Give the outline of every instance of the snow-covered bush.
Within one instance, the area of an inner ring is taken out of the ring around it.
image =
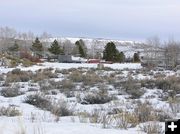
[[[74,87],[76,86],[74,84],[71,80],[65,79],[61,81],[49,80],[43,80],[38,82],[38,83],[40,87],[40,91],[42,91],[44,93],[48,93],[53,90],[56,89],[62,92],[63,93],[64,93],[69,96],[72,92],[71,92]]]
[[[170,112],[166,110],[162,110],[164,109],[160,110],[155,110],[156,114],[155,112],[157,119],[156,117],[157,121],[164,122],[165,122],[166,119],[172,119],[172,116]]]
[[[83,80],[82,73],[77,70],[75,71],[74,71],[69,75],[69,79],[73,81],[74,82],[82,82]]]
[[[68,102],[63,101],[59,101],[57,102],[53,102],[52,105],[51,111],[54,115],[59,116],[69,116],[73,115],[73,111],[67,103]]]
[[[103,81],[101,77],[95,73],[93,72],[88,72],[84,75],[83,75],[82,79],[83,77],[83,81],[82,81],[84,85],[88,85],[91,86],[95,84],[100,83]]]
[[[175,97],[173,98],[170,97],[168,100],[169,106],[173,115],[176,116],[178,115],[176,114],[180,112],[180,98]]]
[[[89,119],[88,121],[89,115],[89,113],[88,113],[84,111],[85,112],[81,112],[77,113],[79,120],[80,123],[88,123]]]
[[[155,110],[152,106],[148,101],[144,102],[143,103],[141,102],[137,103],[137,105],[134,110],[134,111],[138,118],[139,122],[144,122],[158,120],[158,118],[156,116]]]
[[[45,95],[41,94],[32,94],[34,95],[29,95],[26,97],[24,102],[35,106],[41,109],[49,111],[53,114],[57,116],[68,116],[73,115],[73,112],[71,108],[70,110],[70,108],[65,101],[52,102],[52,100],[51,99],[46,97]]]
[[[0,107],[0,116],[6,116],[10,117],[15,116],[20,116],[21,114],[21,112],[17,109],[15,109],[17,108],[13,106],[9,106],[7,107]]]
[[[115,121],[115,126],[122,129],[127,129],[131,127],[136,127],[136,126],[139,122],[139,120],[136,114],[135,113],[131,113],[127,111],[123,111],[119,113],[118,113],[113,116],[113,118]]]
[[[0,74],[0,81],[4,81],[4,75]]]
[[[24,94],[21,90],[20,92],[20,87],[17,85],[13,86],[15,87],[5,87],[0,91],[2,96],[7,97],[14,97]]]
[[[24,102],[35,106],[41,109],[49,111],[51,110],[52,106],[51,102],[45,95],[41,94],[34,94],[26,96],[25,100],[24,101]]]
[[[164,129],[163,131],[162,125],[161,125],[157,122],[147,122],[149,123],[144,123],[144,124],[139,126],[141,131],[142,131],[148,134],[164,134]]]
[[[55,89],[55,83],[56,83],[54,80],[52,85],[51,82],[48,80],[43,80],[38,82],[40,88],[40,92],[41,91],[44,93],[46,93],[54,89]]]
[[[61,89],[67,91],[67,89],[71,89],[70,90],[74,88],[74,85],[72,81],[71,80],[67,80],[65,79],[60,82],[61,84]]]
[[[58,78],[58,75],[56,73],[52,72],[52,68],[48,68],[46,69],[42,69],[41,71],[41,69],[35,72],[37,73],[34,75],[33,76],[33,81],[36,82],[41,81],[46,79],[57,78]]]
[[[115,99],[115,97],[111,95],[108,94],[107,90],[105,90],[101,89],[103,90],[93,91],[95,92],[90,92],[86,94],[85,95],[83,99],[81,101],[82,104],[103,104],[109,102],[114,99]]]
[[[155,81],[152,79],[144,79],[142,80],[141,81],[141,87],[144,87],[150,89],[154,89],[156,86]]]
[[[101,110],[97,109],[94,109],[89,115],[88,114],[89,118],[90,123],[101,123],[102,121],[101,117],[102,119],[102,114]]]
[[[57,69],[56,68],[55,73],[57,73],[65,75],[70,73],[71,71],[67,69],[64,69],[60,70],[62,69]]]
[[[156,79],[156,85],[158,89],[161,89],[165,91],[175,89],[173,90],[178,90],[180,86],[179,84],[180,82],[180,77],[173,75],[175,76],[169,76],[165,78],[164,77],[159,79]]]
[[[127,77],[129,78],[125,81],[126,82],[122,84],[122,86],[126,93],[127,93],[132,96],[131,97],[131,98],[136,99],[140,98],[140,95],[141,97],[144,93],[144,91],[145,90],[141,89],[141,83],[140,83],[136,80],[135,80],[131,77]]]

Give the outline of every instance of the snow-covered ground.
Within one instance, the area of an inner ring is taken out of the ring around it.
[[[139,131],[139,132],[135,129],[124,130],[114,129],[104,129],[100,126],[95,124],[79,123],[66,121],[66,122],[61,121],[56,123],[52,122],[37,122],[33,123],[31,122],[25,121],[20,117],[16,119],[12,118],[14,119],[1,118],[0,125],[1,130],[0,131],[1,134],[23,134],[21,133],[25,132],[25,134],[95,134],[93,133],[100,134],[140,134],[144,134],[144,133]]]
[[[97,68],[97,62],[96,64],[82,63],[56,63],[44,62],[46,63],[42,63],[38,65],[36,65],[29,67],[24,67],[20,66],[15,68],[19,68],[22,70],[27,71],[29,70],[34,71],[41,69],[50,68],[58,69],[62,69],[79,68]],[[109,67],[109,68],[122,70],[123,69],[138,69],[142,68],[141,64],[139,63],[125,63],[123,64],[117,63],[113,64],[104,64],[104,67]],[[14,69],[14,68],[8,68],[0,67],[0,74],[2,73],[6,73]]]
[[[70,63],[53,63],[47,62],[28,67],[24,67],[20,66],[16,67],[24,71],[30,71],[34,72],[40,69],[44,69],[51,68],[54,70],[58,70],[62,71],[74,68],[77,72],[79,71],[83,75],[87,75],[87,72],[90,71],[89,75],[94,73],[103,78],[103,83],[100,79],[99,85],[104,87],[102,88],[107,88],[109,94],[116,95],[116,99],[104,104],[91,104],[85,105],[79,102],[77,98],[81,98],[86,93],[98,91],[98,86],[93,84],[89,87],[80,83],[76,83],[77,85],[73,89],[76,95],[68,98],[65,93],[59,89],[54,91],[58,91],[57,94],[47,94],[48,97],[55,100],[63,100],[67,102],[73,109],[75,115],[71,116],[66,116],[57,118],[57,117],[49,111],[43,110],[32,105],[23,102],[28,95],[41,92],[37,83],[31,82],[19,82],[20,90],[25,92],[25,94],[14,97],[5,97],[2,95],[0,95],[0,107],[4,106],[6,107],[10,106],[14,106],[21,112],[21,116],[10,117],[4,116],[0,116],[0,134],[146,134],[140,128],[141,123],[135,126],[124,129],[115,126],[114,122],[110,120],[113,124],[108,124],[108,127],[104,128],[102,123],[90,123],[89,120],[91,119],[84,117],[82,120],[78,113],[84,113],[82,112],[91,113],[97,109],[102,110],[102,113],[111,111],[111,112],[115,109],[119,109],[127,111],[133,111],[138,101],[144,102],[149,101],[153,107],[158,111],[163,110],[168,113],[171,113],[170,107],[168,101],[162,99],[166,94],[163,93],[163,90],[155,88],[153,89],[143,87],[144,93],[138,98],[132,99],[129,94],[124,94],[123,90],[121,93],[121,85],[117,85],[121,82],[128,79],[130,76],[139,82],[142,80],[154,80],[158,75],[162,75],[164,77],[175,76],[179,76],[177,72],[165,70],[166,71],[158,71],[152,70],[145,72],[144,71],[139,63],[110,64],[104,64],[104,66],[113,69],[107,70],[94,70],[97,68],[97,64],[90,64],[84,63],[80,64]],[[59,72],[58,77],[50,79],[58,82],[69,79],[69,75],[73,72],[64,72],[66,73]],[[0,67],[0,75],[6,76],[6,74],[16,68],[8,68]],[[2,80],[0,83],[0,91],[5,87]],[[164,123],[162,122],[158,124],[160,124],[164,131]],[[115,83],[111,80],[119,80],[119,83]],[[34,89],[38,88],[38,91],[34,90],[30,92],[30,89]],[[112,84],[107,84],[108,79]],[[177,115],[173,117],[178,117],[179,113],[177,111]],[[18,83],[13,83],[11,87],[15,85]],[[137,92],[142,89],[137,89],[136,88]],[[50,92],[55,90],[49,89]],[[48,83],[44,83],[41,85],[45,85]]]

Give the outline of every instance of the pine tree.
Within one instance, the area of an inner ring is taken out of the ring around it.
[[[120,62],[124,62],[125,60],[125,56],[123,52],[119,52],[121,53],[117,52],[117,55],[115,57],[115,61]]]
[[[13,46],[8,48],[9,51],[18,51],[19,50],[19,46],[15,40],[15,42]]]
[[[116,48],[115,44],[112,42],[111,42],[107,43],[107,45],[105,46],[105,50],[103,52],[103,59],[105,59],[107,61],[120,62],[120,56],[119,52]]]
[[[40,42],[38,37],[37,36],[34,43],[33,41],[32,50],[35,51],[39,52],[43,51],[43,47],[41,42]]]
[[[87,49],[83,40],[81,38],[78,42],[77,40],[75,44],[78,49],[80,56],[80,57],[84,57],[84,59],[87,55]]]
[[[140,62],[140,60],[139,53],[134,53],[133,60],[134,58],[134,62]]]
[[[62,54],[63,52],[63,51],[59,45],[57,40],[53,40],[55,41],[51,44],[51,46],[48,50],[52,53],[56,55]]]

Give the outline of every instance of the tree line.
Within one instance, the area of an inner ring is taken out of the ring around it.
[[[31,31],[25,32],[17,32],[17,30],[13,28],[7,27],[7,26],[5,27],[0,27],[0,39],[6,40],[7,39],[16,39],[14,38],[25,40],[33,40],[35,39],[37,35],[36,35],[32,32]],[[44,39],[52,37],[52,35],[46,32],[44,32],[39,35],[40,39]]]
[[[64,44],[65,45],[59,44],[59,43],[56,39],[52,42],[49,48],[43,47],[43,44],[38,37],[32,42],[32,45],[30,49],[36,56],[41,57],[41,55],[46,51],[47,53],[47,51],[54,55],[74,55],[84,58],[88,58],[87,48],[83,40],[81,39],[75,42],[75,43],[72,48],[72,44],[68,46],[68,43]],[[103,57],[99,57],[101,60],[101,58],[107,61],[116,62],[125,62],[125,54],[121,51],[120,53],[113,42],[108,42],[105,47],[103,53]],[[14,45],[8,48],[8,51],[13,52],[15,52],[20,51],[20,47],[16,41],[15,41]],[[134,53],[133,62],[140,62],[139,54],[138,53]]]

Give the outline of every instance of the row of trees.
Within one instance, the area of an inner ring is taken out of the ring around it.
[[[32,42],[32,47],[30,49],[38,56],[42,55],[43,52],[47,50],[51,53],[55,55],[66,54],[70,54],[77,55],[84,58],[87,58],[87,48],[83,40],[81,39],[75,42],[73,49],[72,47],[67,45],[61,46],[58,42],[57,40],[54,40],[49,48],[45,50],[42,43],[40,42],[39,38],[36,38],[34,42]],[[102,58],[107,61],[118,62],[124,62],[125,60],[125,56],[123,52],[119,52],[116,47],[116,46],[113,42],[109,42],[105,47],[104,51],[103,52],[103,56]],[[19,50],[20,50],[20,48],[16,41],[15,41],[14,45],[8,48],[9,51],[11,51],[15,52]],[[134,56],[133,61],[135,62],[140,62],[139,53],[134,53]]]
[[[78,55],[81,57],[86,58],[87,56],[87,48],[83,40],[81,39],[75,42],[75,46],[71,49],[70,50],[70,46],[65,46],[65,45],[62,47],[60,46],[57,40],[53,40],[55,41],[52,43],[50,48],[48,49],[50,53],[51,51],[51,53],[56,55],[63,54],[69,54],[69,51],[71,51],[71,54]]]
[[[87,48],[84,42],[81,39],[77,41],[76,42],[74,46],[75,47],[69,46],[73,44],[68,45],[68,43],[65,45],[61,46],[58,42],[57,40],[54,40],[51,44],[50,48],[47,49],[49,52],[55,55],[64,54],[69,54],[80,55],[78,56],[86,58],[87,56]],[[39,39],[40,38],[36,38],[34,42],[32,42],[31,51],[33,51],[35,54],[40,56],[45,50],[46,52],[46,48],[43,47],[43,45]],[[18,45],[16,41],[15,41],[14,45],[8,48],[9,51],[14,52],[18,51],[20,50],[20,46]]]
[[[36,38],[36,34],[35,36],[34,33],[30,31],[26,32],[17,32],[16,29],[8,27],[0,27],[0,39],[6,40],[9,39],[13,39],[17,38],[18,39],[29,40],[33,40]],[[38,36],[42,39],[46,39],[53,36],[50,35],[52,34],[46,33],[48,32],[44,32]]]
[[[116,45],[112,42],[109,42],[105,47],[104,51],[103,52],[103,59],[107,60],[105,61],[120,62],[125,62],[125,58],[126,59],[124,54],[123,52],[119,52],[117,48],[116,49]],[[132,61],[135,62],[140,62],[140,60],[139,53],[134,53],[134,55]]]
[[[168,68],[172,68],[175,67],[180,64],[180,42],[176,41],[172,38],[171,37],[168,41],[162,42],[157,36],[153,36],[155,37],[148,38],[146,42],[147,45],[150,46],[152,46],[144,50],[145,56],[144,54],[145,62],[150,66],[154,65],[156,66],[158,65],[163,66]]]

